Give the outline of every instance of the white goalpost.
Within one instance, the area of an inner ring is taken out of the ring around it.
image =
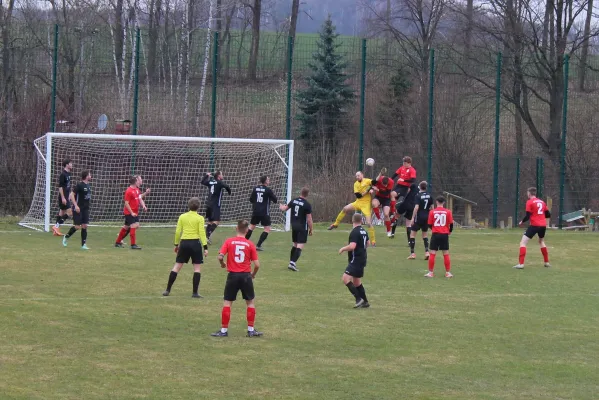
[[[73,188],[79,180],[82,170],[89,170],[92,176],[91,187],[90,225],[119,226],[123,223],[124,192],[129,185],[130,175],[141,175],[143,179],[143,189],[150,188],[151,192],[145,199],[149,211],[140,213],[142,225],[160,227],[175,226],[179,215],[187,210],[187,202],[192,197],[199,197],[204,203],[209,189],[200,183],[204,173],[221,170],[233,193],[229,196],[225,191],[222,198],[221,219],[223,225],[232,224],[242,218],[250,219],[251,213],[250,194],[262,174],[270,177],[270,186],[280,202],[289,202],[292,197],[293,161],[294,140],[249,139],[161,136],[67,133],[48,133],[34,141],[37,157],[36,187],[29,211],[19,225],[33,229],[49,231],[58,212],[58,178],[62,170],[62,162],[69,158],[73,163],[71,179]],[[272,207],[271,216],[274,230],[290,230],[289,213],[283,213]],[[203,202],[199,213],[204,214],[205,206]]]

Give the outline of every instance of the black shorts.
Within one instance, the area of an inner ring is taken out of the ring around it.
[[[534,226],[529,226],[526,231],[524,235],[530,239],[534,238],[535,235],[538,235],[539,238],[542,239],[545,237],[546,231],[546,227]]]
[[[214,207],[208,206],[206,209],[206,217],[209,222],[219,222],[221,219],[221,208],[217,206],[218,207]]]
[[[243,300],[253,300],[255,297],[253,281],[251,274],[247,272],[229,272],[227,278],[224,291],[224,300],[229,301],[236,301],[237,293],[241,291]]]
[[[407,195],[410,187],[397,184],[396,185],[393,190],[394,191],[397,193],[398,197],[398,198],[403,197],[405,198]]]
[[[411,230],[415,232],[422,230],[422,232],[427,232],[429,228],[428,223],[428,218],[425,218],[418,216],[415,220],[411,227]]]
[[[78,214],[73,208],[73,224],[77,226],[85,224],[89,224],[90,219],[89,216],[89,208],[84,208],[79,210],[81,211]]]
[[[391,203],[391,199],[390,198],[386,198],[377,196],[375,198],[378,200],[382,208],[383,207],[390,207]]]
[[[295,243],[303,244],[307,243],[308,237],[308,230],[304,229],[297,229],[293,228],[292,231],[292,242]]]
[[[187,240],[181,240],[176,258],[176,263],[188,263],[191,258],[192,264],[203,264],[203,247],[199,239],[189,239]]]
[[[345,270],[345,274],[347,274],[355,278],[362,278],[364,275],[364,271],[365,265],[361,265],[350,263],[349,263]]]
[[[58,205],[60,210],[65,211],[63,210],[67,210],[72,207],[71,206],[70,201],[68,197],[66,199],[66,205],[62,203],[61,197],[59,194],[58,199]]]
[[[267,227],[271,226],[271,220],[270,216],[252,216],[251,219],[250,224],[253,225],[262,225],[263,227]]]
[[[404,202],[402,202],[396,204],[396,212],[401,215],[403,215],[406,219],[411,220],[413,216],[414,207],[411,205]]]
[[[449,249],[449,234],[445,234],[433,233],[430,242],[430,250],[437,251],[448,251]]]
[[[125,226],[129,226],[139,222],[139,215],[134,217],[135,216],[129,215],[125,215],[125,220],[124,224]]]

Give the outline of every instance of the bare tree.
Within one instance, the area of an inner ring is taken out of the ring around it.
[[[582,44],[580,64],[579,67],[578,86],[579,90],[584,91],[585,87],[585,81],[589,48],[589,39],[591,32],[591,25],[593,14],[593,0],[588,0],[587,11],[584,29],[584,39]]]
[[[149,15],[148,28],[148,56],[147,62],[148,78],[152,80],[156,78],[158,58],[157,52],[160,33],[160,27],[162,15],[162,0],[150,0],[148,5],[149,9],[148,11]]]
[[[292,0],[292,4],[291,11],[289,29],[289,36],[295,39],[297,27],[297,23],[299,12],[299,0]]]
[[[253,6],[250,6],[253,15],[252,20],[252,38],[248,68],[248,78],[251,80],[256,80],[257,74],[257,64],[259,52],[260,33],[260,29],[262,8],[262,0],[254,0]]]
[[[0,103],[3,111],[0,119],[1,123],[0,132],[0,148],[3,148],[4,141],[7,139],[12,123],[12,115],[14,102],[14,98],[12,94],[13,80],[13,71],[11,59],[12,58],[11,49],[11,26],[15,0],[10,0],[7,5],[6,10],[4,4],[0,4],[0,31],[2,38],[2,82]]]

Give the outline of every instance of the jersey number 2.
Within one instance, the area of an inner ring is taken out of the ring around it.
[[[245,247],[240,245],[237,245],[235,248],[235,252],[234,261],[237,263],[243,263],[245,260],[245,250],[244,252]]]
[[[538,214],[541,215],[543,214],[543,208],[544,208],[542,203],[537,203],[538,210]]]
[[[436,214],[434,215],[435,219],[434,226],[437,227],[442,227],[446,226],[446,221],[447,217],[446,214]]]

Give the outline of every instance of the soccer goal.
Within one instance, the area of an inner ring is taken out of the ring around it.
[[[250,194],[253,187],[258,184],[259,176],[265,174],[270,177],[270,185],[280,202],[290,201],[292,196],[293,156],[294,144],[292,140],[217,138],[66,133],[48,133],[34,141],[38,161],[34,194],[29,211],[19,225],[48,232],[58,211],[58,178],[61,172],[63,160],[69,159],[73,161],[72,186],[76,185],[83,170],[90,170],[92,194],[90,213],[91,225],[120,226],[123,220],[124,192],[129,185],[128,180],[131,175],[141,175],[143,179],[143,189],[150,188],[152,192],[144,199],[149,211],[140,213],[141,221],[144,226],[166,227],[175,226],[178,216],[187,210],[187,201],[197,195],[204,203],[209,189],[200,183],[204,173],[222,170],[225,182],[231,187],[232,195],[223,194],[221,213],[222,223],[231,225],[241,218],[251,218]],[[290,230],[289,213],[283,213],[273,206],[271,215],[274,230]],[[201,213],[206,209],[203,203]]]

